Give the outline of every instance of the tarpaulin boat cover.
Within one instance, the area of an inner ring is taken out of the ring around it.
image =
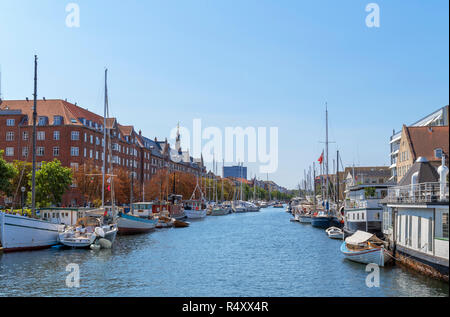
[[[346,238],[345,241],[347,243],[353,245],[357,245],[361,243],[363,243],[371,239],[374,235],[371,233],[366,232],[358,230],[353,235]]]

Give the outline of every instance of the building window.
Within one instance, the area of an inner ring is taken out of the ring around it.
[[[22,155],[23,157],[27,157],[28,155],[28,147],[23,147],[22,150]]]
[[[87,150],[88,149],[84,148],[84,157],[87,157]]]
[[[71,140],[75,141],[79,140],[79,131],[72,131],[71,134]]]
[[[438,148],[434,150],[434,154],[436,158],[441,159],[442,157],[442,149],[440,148]]]
[[[6,121],[6,125],[9,126],[14,126],[15,124],[15,119],[7,119]]]
[[[60,131],[54,131],[53,134],[53,139],[56,140],[60,140]]]
[[[13,141],[14,139],[14,132],[7,132],[6,135],[6,141]]]
[[[71,147],[71,156],[79,156],[79,148],[77,147]]]
[[[87,142],[87,135],[88,134],[84,133],[84,142]]]
[[[23,131],[23,140],[28,140],[28,132],[27,131]]]
[[[44,156],[45,152],[45,148],[43,147],[38,147],[37,150],[36,155],[39,156]]]
[[[442,216],[442,232],[443,238],[449,239],[449,213],[443,213]]]
[[[39,117],[38,121],[38,125],[40,126],[44,126],[46,125],[48,121],[47,117],[41,116],[43,117]]]
[[[93,151],[91,148],[90,153],[90,157],[92,160],[93,156]]]
[[[60,125],[62,124],[62,120],[63,120],[62,116],[54,116],[53,124],[56,125]]]
[[[93,144],[93,135],[90,135],[90,143]]]
[[[53,147],[53,156],[59,156],[59,147]]]
[[[97,136],[96,138],[96,145],[99,145],[100,144],[100,140]]]
[[[45,132],[43,131],[38,131],[37,134],[37,140],[41,141],[45,140]]]
[[[14,148],[12,147],[7,147],[6,150],[5,155],[8,156],[13,156],[14,154]]]

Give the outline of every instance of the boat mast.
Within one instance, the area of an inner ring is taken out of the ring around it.
[[[37,55],[35,55],[34,72],[34,90],[33,99],[34,97],[33,106],[33,120],[32,143],[32,215],[35,216],[36,214],[35,187],[36,162],[36,130],[37,108]]]
[[[337,208],[337,212],[339,212],[339,181],[340,183],[339,176],[339,150],[337,150],[337,159],[336,178],[336,185],[337,183],[336,192],[336,198]]]
[[[105,69],[105,85],[104,106],[104,116],[103,137],[103,159],[102,180],[102,208],[104,208],[105,190],[105,183],[106,163],[106,132],[107,112],[107,69]]]
[[[221,193],[221,200],[223,204],[224,200],[224,158],[223,160],[222,176],[222,182],[221,186],[222,184]]]
[[[313,186],[313,192],[314,198],[313,196],[314,208],[314,212],[316,209],[316,192],[315,179],[316,177],[315,162],[313,162],[313,175],[314,179]]]
[[[329,212],[329,192],[328,194],[329,188],[329,162],[328,143],[328,117],[327,102],[326,105],[326,207],[325,205],[327,213]]]

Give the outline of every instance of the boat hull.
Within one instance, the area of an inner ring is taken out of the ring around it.
[[[298,218],[298,222],[307,224],[311,224],[311,216],[299,216]]]
[[[201,219],[205,217],[206,217],[206,209],[201,209],[203,210],[185,210],[185,215],[186,213],[187,218],[192,219]]]
[[[6,214],[0,212],[0,240],[3,248],[3,252],[9,252],[35,250],[47,248],[59,244],[58,237],[59,232],[62,232],[64,225],[60,224],[56,224],[40,220],[17,215]]]
[[[210,215],[213,216],[217,216],[226,215],[230,212],[226,209],[214,209],[212,210]]]
[[[312,217],[311,219],[311,223],[313,227],[322,228],[326,229],[326,228],[330,227],[330,218],[328,217]]]
[[[133,216],[129,215],[120,215],[118,219],[118,233],[122,235],[136,234],[149,232],[155,229],[156,221],[151,219],[146,219]]]
[[[343,242],[340,249],[345,258],[354,262],[366,264],[372,263],[376,264],[380,266],[384,266],[389,259],[388,251],[383,248],[376,248],[368,249],[360,251],[349,250],[347,247],[345,242]]]

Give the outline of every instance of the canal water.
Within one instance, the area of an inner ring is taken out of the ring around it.
[[[41,251],[14,253],[0,255],[0,296],[221,296],[250,296],[254,297],[279,296],[449,296],[449,285],[417,274],[399,267],[380,268],[380,287],[366,287],[367,272],[364,265],[344,260],[339,250],[340,241],[329,239],[323,230],[306,225],[289,221],[291,216],[282,209],[266,208],[259,212],[236,214],[215,217],[209,216],[203,220],[191,221],[191,227],[158,230],[153,233],[133,236],[118,236],[112,250],[91,251],[53,248]],[[79,265],[80,281],[79,289],[66,287],[67,265],[72,263]]]

